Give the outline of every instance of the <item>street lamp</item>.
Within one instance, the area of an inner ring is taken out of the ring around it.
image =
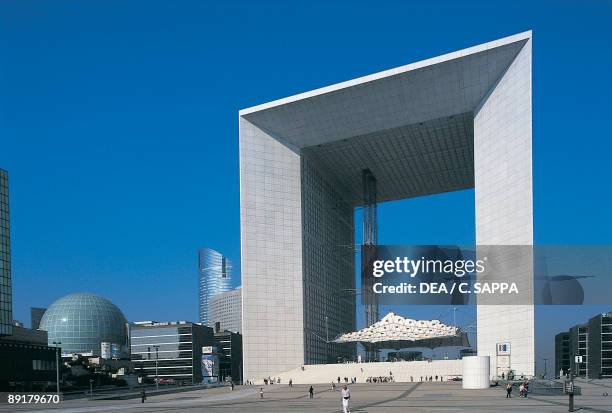
[[[62,342],[56,341],[58,342],[54,341],[53,343],[56,347],[56,391],[59,397],[60,393],[60,367],[59,362],[60,356],[59,358],[59,353],[61,350],[60,346]]]

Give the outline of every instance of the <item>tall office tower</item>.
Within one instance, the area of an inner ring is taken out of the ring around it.
[[[233,332],[238,332],[242,331],[241,323],[242,317],[242,299],[241,288],[239,287],[230,291],[214,295],[209,302],[209,322],[213,325],[218,322],[220,325],[221,330],[225,330]]]
[[[8,335],[12,335],[12,296],[10,246],[9,204],[8,179],[8,173],[0,168],[0,336]]]
[[[221,293],[226,292],[231,290],[231,261],[217,251],[207,248],[202,248],[199,252],[199,319],[200,323],[211,326],[211,320],[209,320],[209,306],[211,298],[215,295]]]
[[[40,323],[43,316],[46,311],[46,308],[32,307],[31,308],[31,329],[36,330],[39,328]]]

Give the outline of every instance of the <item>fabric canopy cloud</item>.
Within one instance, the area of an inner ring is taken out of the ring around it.
[[[334,342],[339,343],[359,342],[365,344],[373,344],[380,348],[396,348],[419,347],[433,348],[445,346],[469,346],[467,335],[461,332],[458,327],[450,326],[444,324],[438,320],[417,320],[406,318],[391,312],[381,320],[361,330],[344,334],[335,339]]]

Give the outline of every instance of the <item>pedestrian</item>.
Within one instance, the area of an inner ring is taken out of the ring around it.
[[[144,403],[146,399],[146,394],[144,388],[141,391],[141,403]]]
[[[507,393],[506,398],[511,398],[511,393],[513,388],[511,383],[508,383],[506,387],[506,391]]]
[[[289,381],[289,387],[292,387],[292,378],[290,378]]]
[[[524,397],[525,387],[524,388],[524,383],[521,383],[519,386],[519,397]]]
[[[341,396],[342,394],[342,401],[343,413],[349,413],[350,411],[349,407],[349,403],[351,395],[350,390],[345,383],[342,387]]]
[[[527,380],[525,380],[524,385],[524,397],[526,398],[528,394],[529,390],[529,381]]]
[[[230,386],[232,392],[234,389],[234,385],[233,381],[230,381]]]
[[[263,387],[261,387],[260,390],[260,398],[263,399],[264,397]]]
[[[331,390],[334,391],[335,391],[335,384],[333,380],[331,382]]]
[[[312,385],[311,385],[309,389],[309,397],[311,400],[314,396],[314,389]]]

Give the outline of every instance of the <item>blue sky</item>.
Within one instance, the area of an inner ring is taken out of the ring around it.
[[[66,293],[85,290],[103,294],[120,306],[129,319],[197,319],[196,248],[210,246],[239,261],[239,219],[237,113],[240,108],[444,53],[529,29],[534,30],[534,173],[535,241],[542,244],[611,243],[610,192],[612,140],[610,130],[612,3],[606,1],[408,2],[275,2],[127,1],[37,2],[20,0],[1,2],[0,16],[0,166],[10,173],[15,318],[28,322],[30,306],[45,306]],[[384,243],[473,243],[473,203],[471,190],[387,204],[380,207],[380,240]],[[585,319],[599,309],[572,309],[567,318],[544,324],[551,329]],[[543,319],[556,320],[547,309]]]

